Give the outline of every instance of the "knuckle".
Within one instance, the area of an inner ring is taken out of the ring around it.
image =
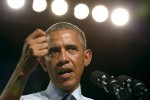
[[[45,53],[48,54],[48,49],[47,50],[46,48]]]
[[[44,45],[47,49],[48,47],[48,43],[44,43]]]
[[[28,45],[32,45],[32,41],[30,37],[27,37],[25,40],[25,41]]]
[[[43,56],[45,56],[47,54],[47,50],[43,50],[42,55]]]
[[[47,41],[47,40],[46,36],[43,36],[43,41]]]
[[[37,29],[34,31],[39,33],[43,31],[40,29]]]
[[[29,43],[29,38],[28,36],[25,40],[26,43]]]

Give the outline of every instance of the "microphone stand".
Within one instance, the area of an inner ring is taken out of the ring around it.
[[[134,95],[138,97],[139,97],[140,100],[148,100],[148,98],[149,92],[147,88],[146,90],[144,83],[138,80],[135,80],[132,78],[124,75],[120,75],[118,78],[118,79],[124,88],[126,88],[129,92],[129,93]]]
[[[108,77],[107,75],[103,75],[99,81],[98,79],[99,82],[97,83],[101,85],[99,86],[102,86],[106,92],[115,94],[119,100],[127,100],[129,96],[129,92],[119,84],[118,80],[113,76]]]
[[[110,76],[108,79],[107,83],[108,83],[107,87],[108,86],[107,88],[109,92],[113,93],[117,96],[119,100],[127,100],[130,94],[129,93],[126,89],[121,86],[120,85],[118,81],[114,76]]]
[[[133,83],[134,88],[133,89],[133,93],[136,93],[134,94],[140,97],[140,100],[148,100],[148,97],[149,93],[148,89],[146,89],[144,84],[141,82],[137,80],[136,79]]]

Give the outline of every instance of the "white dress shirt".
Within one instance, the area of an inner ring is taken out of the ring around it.
[[[46,90],[39,92],[27,95],[21,96],[20,100],[61,100],[64,96],[65,94],[66,96],[66,93],[57,87],[51,82],[50,82]],[[79,86],[76,90],[71,93],[72,95],[68,95],[70,96],[67,98],[71,98],[68,100],[75,100],[74,98],[76,98],[76,100],[90,100],[94,100],[89,98],[88,98],[82,95],[81,90],[81,86]],[[74,97],[71,96],[73,95]]]

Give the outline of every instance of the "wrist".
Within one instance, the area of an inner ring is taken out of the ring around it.
[[[25,55],[27,56],[21,56],[20,60],[17,66],[20,68],[20,71],[26,74],[28,74],[32,73],[35,69],[38,63],[38,59],[37,61],[36,57],[29,55]]]

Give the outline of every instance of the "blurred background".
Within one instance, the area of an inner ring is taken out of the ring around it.
[[[120,75],[126,75],[142,81],[146,86],[150,90],[150,51],[150,0],[66,0],[63,6],[60,4],[60,0],[55,0],[56,2],[53,2],[54,0],[39,0],[42,2],[38,3],[38,0],[24,0],[26,1],[21,3],[23,7],[14,5],[16,4],[18,5],[21,0],[0,0],[0,93],[2,92],[18,62],[21,54],[25,38],[30,34],[36,29],[39,28],[45,30],[47,30],[49,26],[57,22],[64,21],[70,22],[76,25],[84,31],[86,35],[88,43],[88,47],[93,51],[93,58],[91,64],[86,68],[84,73],[82,77],[81,84],[84,95],[95,99],[96,100],[102,99],[103,100],[116,100],[116,96],[112,94],[104,92],[104,89],[98,88],[92,84],[90,80],[90,76],[93,71],[98,70],[102,71],[110,75],[117,77]],[[27,94],[44,90],[49,82],[48,74],[43,71],[39,65],[36,70],[32,73],[28,81],[23,94]],[[54,4],[58,5],[58,11],[53,8]],[[139,97],[135,97],[135,100],[139,100]],[[58,12],[64,9],[64,12]],[[119,10],[114,11],[117,7]],[[84,6],[80,8],[81,4]],[[78,4],[79,8],[76,8]],[[41,9],[37,8],[41,6]],[[79,15],[77,14],[79,11]]]

